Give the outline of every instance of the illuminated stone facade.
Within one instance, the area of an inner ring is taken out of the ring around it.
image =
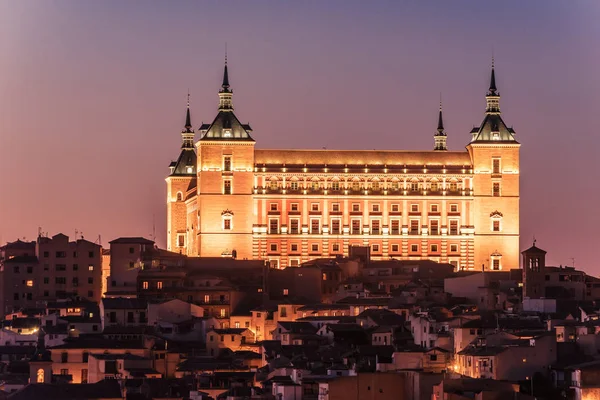
[[[493,67],[484,120],[473,130],[466,151],[447,151],[441,108],[433,151],[355,150],[274,150],[256,149],[249,124],[241,124],[233,112],[232,97],[226,64],[217,117],[213,122],[200,127],[201,138],[195,142],[188,108],[181,153],[177,161],[171,163],[167,184],[168,230],[168,249],[193,256],[213,257],[232,256],[239,258],[270,260],[277,267],[293,266],[314,258],[348,255],[351,246],[370,246],[372,259],[429,259],[455,264],[458,269],[495,270],[519,267],[519,146],[512,129],[501,120]]]

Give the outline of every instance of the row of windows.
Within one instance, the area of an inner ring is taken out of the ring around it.
[[[362,218],[353,218],[348,228],[348,233],[352,235],[358,235],[366,233],[364,227]],[[422,227],[420,219],[411,219],[410,224],[407,228],[407,233],[411,235],[418,235],[422,233]],[[382,234],[382,221],[379,219],[372,219],[369,223],[368,233],[374,235]],[[342,234],[342,221],[338,218],[331,218],[329,228],[329,234]],[[321,218],[311,218],[308,233],[313,234],[322,234]],[[392,235],[400,235],[402,232],[402,227],[400,219],[391,219],[389,222],[389,233]],[[300,219],[296,218],[289,219],[288,234],[298,234],[302,233],[300,223]],[[441,234],[440,219],[434,219],[429,221],[428,227],[430,235],[437,235]],[[459,219],[452,219],[448,221],[448,228],[447,233],[450,235],[459,235]],[[280,234],[279,219],[269,219],[268,234]],[[494,220],[493,230],[497,229],[500,230],[500,220]]]
[[[391,253],[401,253],[401,245],[395,243],[390,245]],[[429,253],[437,253],[441,251],[441,247],[437,244],[431,244],[429,248]],[[331,243],[331,252],[336,253],[341,252],[341,245],[338,243]],[[415,253],[421,253],[421,246],[418,244],[411,244],[410,248],[410,252]],[[320,252],[320,246],[317,242],[310,245],[310,252],[315,253]],[[276,243],[271,243],[269,247],[271,253],[279,253],[279,245]],[[374,253],[379,253],[382,251],[382,247],[378,244],[371,244],[371,251]],[[293,243],[290,246],[290,253],[299,253],[299,244]],[[459,249],[458,244],[451,244],[449,247],[449,253],[458,253]]]
[[[60,272],[62,271],[66,271],[68,267],[64,264],[56,264],[55,266],[55,270]],[[13,273],[19,274],[21,270],[20,266],[14,266],[13,269]],[[28,274],[34,273],[33,272],[33,267],[31,266],[27,266],[25,270]],[[79,265],[74,263],[72,267],[73,271],[78,271],[79,269]],[[44,264],[44,271],[48,271],[49,270],[49,266],[48,264]],[[94,266],[93,265],[89,265],[88,267],[88,271],[92,271],[94,270]]]
[[[380,203],[376,203],[371,204],[370,212],[378,213],[383,211]],[[310,203],[310,212],[321,212],[321,203]],[[410,204],[409,208],[411,213],[417,213],[421,211],[420,204]],[[429,208],[429,212],[434,213],[440,212],[440,204],[430,204]],[[361,203],[351,203],[351,212],[361,212]],[[341,212],[341,203],[332,203],[330,211],[333,212]],[[299,203],[290,203],[290,207],[289,211],[294,212],[300,212],[300,207]],[[401,205],[396,203],[390,205],[390,212],[401,212]],[[271,202],[269,205],[269,211],[279,211],[279,203],[275,202]],[[457,213],[459,209],[458,204],[449,204],[449,212],[453,213]]]
[[[28,300],[32,300],[33,298],[33,294],[29,292],[27,293],[19,293],[17,292],[13,294],[13,300],[19,301],[22,298]],[[56,297],[63,298],[67,296],[66,292],[62,291],[56,291]],[[50,297],[51,295],[49,290],[44,290],[42,296],[45,297]],[[89,298],[93,298],[94,296],[94,291],[91,290],[87,292],[88,299]],[[77,292],[73,294],[77,295]]]
[[[305,190],[329,190],[334,191],[348,190],[356,192],[367,190],[376,191],[386,190],[397,191],[401,190],[420,191],[427,190],[425,191],[437,192],[445,190],[456,192],[466,188],[463,184],[457,181],[447,182],[445,186],[443,183],[434,181],[430,182],[422,182],[416,179],[405,183],[398,181],[393,181],[387,186],[376,180],[369,182],[362,182],[357,178],[347,182],[334,180],[329,182],[322,181],[314,177],[312,181],[304,182],[296,180],[290,180],[284,187],[282,179],[272,178],[264,188],[271,190],[278,190],[284,188],[292,191]]]
[[[55,253],[55,257],[58,258],[66,258],[67,256],[67,252],[65,251],[56,251]],[[50,256],[50,252],[48,251],[44,251],[43,253],[43,257],[45,258],[49,258]],[[95,255],[95,251],[89,251],[88,253],[88,257],[92,259]],[[73,251],[72,256],[74,258],[78,258],[79,254],[77,251]]]

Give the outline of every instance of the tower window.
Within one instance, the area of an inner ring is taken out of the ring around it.
[[[501,174],[501,169],[500,158],[494,158],[492,161],[492,173],[495,174]]]
[[[223,159],[223,170],[226,171],[231,171],[232,169],[231,156],[224,156]]]
[[[500,220],[496,220],[498,219],[492,221],[492,231],[497,232],[501,231],[500,230]]]
[[[498,259],[493,259],[492,262],[492,269],[495,270],[500,270],[500,260]]]
[[[181,201],[183,200],[183,196],[181,192],[178,192],[176,196],[177,201]]]
[[[223,229],[226,230],[231,230],[232,227],[231,222],[231,218],[225,218],[223,221]]]
[[[229,195],[232,193],[231,186],[231,180],[224,180],[223,189],[223,193],[227,195]]]
[[[492,193],[494,197],[499,197],[500,195],[501,189],[500,182],[493,182],[493,193]]]
[[[180,247],[184,247],[185,245],[185,234],[178,234],[177,237],[177,246]]]

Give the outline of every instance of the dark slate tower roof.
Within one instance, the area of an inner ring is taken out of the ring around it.
[[[490,81],[490,86],[486,95],[486,110],[484,119],[479,127],[475,127],[471,130],[472,138],[471,143],[478,142],[507,142],[518,143],[515,138],[515,132],[512,127],[508,127],[502,119],[499,104],[500,95],[497,89],[496,84],[495,70],[493,60]]]
[[[200,140],[249,141],[255,141],[250,135],[252,130],[249,124],[242,124],[233,112],[232,97],[233,92],[230,88],[228,72],[227,59],[225,62],[222,85],[219,91],[219,110],[217,115],[211,124],[202,124],[199,129],[202,135]]]
[[[182,149],[177,161],[171,162],[170,167],[171,171],[170,176],[196,176],[196,168],[197,158],[194,146],[194,132],[192,128],[189,99],[189,92],[188,94],[188,100],[187,104],[185,126],[181,133],[182,137]]]

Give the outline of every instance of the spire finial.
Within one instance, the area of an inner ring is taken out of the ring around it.
[[[190,133],[192,128],[190,110],[190,92],[188,88],[187,101],[186,117],[185,128],[185,132]]]
[[[228,73],[228,69],[227,50],[227,44],[225,44],[225,55],[224,72],[222,86],[223,89],[228,90],[230,85],[229,84]]]
[[[491,77],[490,82],[489,93],[492,95],[496,95],[497,90],[495,78],[495,62],[494,57],[492,54]]]
[[[440,92],[440,99],[439,108],[438,121],[437,132],[434,136],[435,144],[434,150],[447,150],[447,136],[444,130],[442,110],[442,96]]]
[[[444,131],[443,121],[442,114],[442,95],[440,91],[440,97],[439,112],[438,125],[437,129],[440,134]]]

